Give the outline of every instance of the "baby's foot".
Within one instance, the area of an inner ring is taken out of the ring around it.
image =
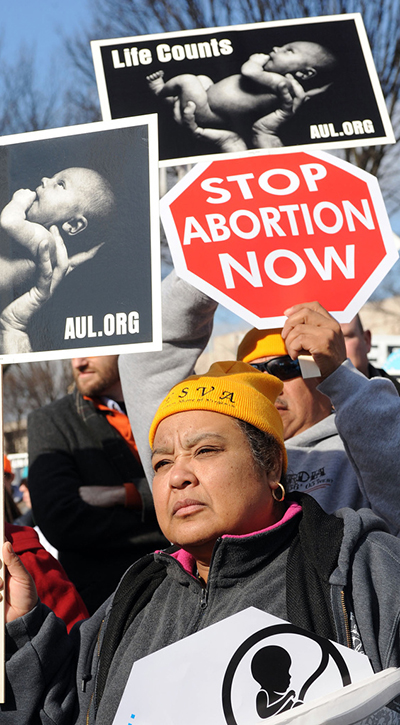
[[[165,83],[163,79],[164,71],[160,70],[146,77],[150,88],[157,96],[164,87]]]

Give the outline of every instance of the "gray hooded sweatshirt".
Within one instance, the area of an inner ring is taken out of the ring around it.
[[[289,560],[291,544],[306,510],[306,504],[302,513],[298,512],[275,529],[244,537],[221,537],[215,546],[207,589],[174,557],[165,553],[155,555],[165,569],[165,577],[150,602],[136,617],[121,640],[112,662],[101,701],[97,697],[98,668],[102,658],[102,644],[113,609],[113,598],[104,604],[93,617],[67,634],[63,623],[40,602],[30,613],[7,625],[7,702],[0,706],[1,725],[111,725],[133,663],[138,659],[249,606],[255,606],[296,623],[296,611],[289,611],[291,583]],[[349,627],[352,621],[375,671],[400,664],[400,591],[400,541],[385,531],[385,524],[370,511],[343,509],[330,518],[321,513],[305,527],[307,534],[302,560],[328,593],[326,604],[336,641],[351,646]],[[346,450],[356,471],[346,485],[353,491],[357,489],[373,509],[385,511],[388,521],[397,520],[400,511],[397,461],[399,400],[386,379],[369,381],[345,364],[323,383],[323,391],[330,395],[336,407],[336,425],[346,442]],[[173,384],[187,375],[210,334],[215,304],[179,280],[170,278],[166,283],[164,352],[160,354],[121,356],[121,372],[136,439],[148,472],[147,431],[158,404]],[[331,521],[344,520],[338,553],[331,567],[324,564],[331,547]],[[291,465],[291,473],[296,474],[299,470],[314,471],[318,466],[305,467],[306,443],[299,447],[299,466]],[[386,709],[379,715],[381,724],[400,723],[400,716],[392,709]],[[314,596],[311,589],[309,596],[298,597],[299,611],[308,607]],[[314,440],[327,449],[330,438],[325,433]],[[168,306],[168,293],[175,305]],[[340,467],[334,464],[337,478]]]
[[[288,490],[307,492],[315,498],[326,512],[331,513],[344,506],[358,509],[363,507],[370,508],[385,520],[391,532],[396,535],[400,533],[400,399],[392,382],[384,378],[367,379],[348,360],[318,386],[320,391],[330,397],[336,412],[297,436],[285,441],[288,453]],[[133,432],[148,480],[153,480],[148,437],[148,430],[159,404],[176,383],[193,373],[196,362],[207,343],[212,331],[213,318],[217,303],[179,278],[172,272],[163,282],[163,350],[157,353],[120,355],[119,365],[125,400]]]
[[[334,516],[326,516],[308,496],[301,500],[302,510],[295,501],[280,524],[246,537],[222,536],[215,544],[206,590],[195,577],[190,562],[181,552],[173,555],[162,552],[154,554],[165,573],[151,600],[135,618],[123,636],[112,660],[101,701],[98,695],[98,670],[102,657],[102,643],[113,612],[113,598],[104,604],[94,616],[67,634],[64,624],[44,605],[39,603],[31,612],[7,626],[7,702],[0,707],[2,725],[111,725],[133,663],[140,658],[250,606],[254,606],[300,625],[303,607],[308,615],[309,601],[325,590],[326,621],[330,621],[334,640],[351,647],[350,614],[375,671],[400,664],[399,621],[400,541],[384,531],[385,525],[370,511],[356,512],[345,508]],[[301,563],[311,584],[297,590],[290,562],[294,544],[301,541]],[[400,717],[395,710],[386,708],[381,713],[384,718],[381,723],[400,723]],[[318,634],[320,625],[307,627]],[[130,573],[133,578],[138,567],[138,562]]]

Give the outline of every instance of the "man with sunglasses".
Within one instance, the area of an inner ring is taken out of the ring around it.
[[[388,378],[392,381],[396,388],[400,395],[400,384],[396,378],[388,374],[384,369],[373,366],[367,358],[372,346],[371,333],[369,329],[364,329],[359,315],[357,314],[350,322],[341,324],[341,327],[345,340],[347,355],[352,362],[354,366],[369,378],[376,377],[383,377]]]
[[[250,330],[239,345],[237,357],[258,369],[275,375],[284,382],[283,390],[275,402],[282,419],[289,462],[287,481],[288,490],[306,492],[313,496],[327,512],[331,513],[345,505],[354,509],[371,508],[387,521],[393,533],[398,534],[400,527],[399,504],[398,500],[396,438],[392,424],[400,414],[394,385],[386,383],[371,387],[346,358],[345,340],[340,325],[317,302],[287,309],[288,318],[281,335],[279,330]],[[321,376],[303,379],[298,357],[302,352],[311,353],[321,372]],[[387,480],[387,486],[383,487],[376,482]],[[393,419],[388,418],[392,409]]]
[[[290,357],[279,331],[275,330],[260,330],[253,328],[244,338],[238,348],[237,359],[250,364],[261,371],[274,375],[284,382],[284,389],[275,404],[283,420],[285,441],[299,434],[328,417],[332,411],[331,400],[317,389],[321,379],[315,377],[303,380],[299,361]]]
[[[317,302],[296,306],[285,311],[288,318],[281,334],[276,330],[267,332],[252,331],[256,339],[246,347],[244,342],[240,345],[238,358],[253,364],[271,363],[269,371],[285,380],[283,391],[275,403],[282,418],[289,462],[287,478],[289,490],[299,490],[311,494],[329,514],[346,505],[354,509],[369,508],[384,519],[393,534],[400,534],[400,467],[398,463],[398,442],[400,438],[400,407],[399,398],[393,384],[383,378],[366,379],[347,359],[343,334],[337,321]],[[148,428],[159,403],[177,381],[190,375],[210,336],[216,303],[172,273],[163,281],[163,351],[158,353],[135,355],[121,355],[119,359],[120,375],[127,409],[146,475],[152,477],[147,437]],[[321,377],[304,379],[299,375],[298,356],[305,353],[312,356],[321,373]]]

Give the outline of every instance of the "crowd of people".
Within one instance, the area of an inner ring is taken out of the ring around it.
[[[252,605],[315,634],[367,654],[375,672],[400,665],[400,598],[396,592],[400,573],[400,476],[396,453],[400,420],[398,384],[369,363],[370,334],[357,318],[342,327],[317,301],[288,308],[283,330],[249,330],[239,346],[236,360],[214,363],[206,374],[194,374],[194,367],[211,334],[216,303],[172,273],[163,282],[163,348],[161,352],[72,359],[74,392],[29,416],[29,488],[34,522],[58,553],[58,561],[42,548],[32,528],[7,524],[3,556],[7,574],[4,585],[6,620],[6,698],[0,709],[3,723],[108,724],[112,723],[135,661]],[[400,686],[399,695],[365,723],[400,723]],[[298,354],[310,354],[319,368],[320,376],[303,380]],[[261,691],[254,720],[270,712]],[[282,694],[285,703],[297,701]]]
[[[13,499],[13,472],[9,459],[4,459],[5,538],[0,586],[5,612],[5,695],[0,707],[0,722],[5,725],[113,725],[131,670],[139,660],[252,606],[315,636],[367,655],[374,673],[400,666],[400,467],[397,462],[400,433],[400,384],[368,361],[372,338],[358,316],[342,327],[318,302],[302,302],[286,310],[283,330],[250,330],[241,341],[234,360],[214,362],[207,372],[194,372],[211,335],[216,303],[172,273],[163,282],[163,346],[161,352],[72,358],[74,388],[68,395],[28,415],[29,472],[21,488],[26,508],[22,512]],[[340,59],[324,46],[304,39],[250,55],[237,73],[213,82],[210,77],[185,74],[171,77],[161,68],[147,77],[148,87],[190,140],[215,153],[280,147],[298,142],[297,129],[316,100],[331,97]],[[115,212],[116,197],[104,177],[92,168],[68,167],[41,181],[36,190],[18,189],[0,213],[0,228],[20,250],[16,259],[1,258],[0,291],[10,292],[0,310],[0,354],[35,351],[32,322],[72,271],[97,256],[103,244],[90,244],[74,255],[64,242]],[[254,698],[253,723],[301,705],[303,696],[290,683],[290,660],[280,647],[270,646],[252,653],[251,672],[260,689]],[[364,707],[362,725],[400,725],[400,683],[397,691],[369,713]],[[320,371],[316,377],[303,378],[299,355],[310,355]],[[208,694],[199,685],[195,707],[200,709]],[[177,700],[186,683],[177,681]]]

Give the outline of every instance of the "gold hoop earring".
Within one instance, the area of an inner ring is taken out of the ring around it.
[[[277,489],[272,489],[272,496],[275,501],[279,502],[283,502],[285,498],[285,489],[282,483],[278,482],[277,485],[279,488],[281,493],[281,497],[279,499],[276,494]]]

